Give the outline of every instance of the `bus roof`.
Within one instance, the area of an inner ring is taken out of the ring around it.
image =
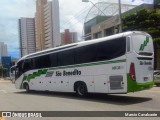
[[[113,35],[101,38],[91,40],[78,42],[79,43],[74,43],[66,45],[53,48],[52,48],[45,50],[37,52],[24,56],[23,57],[19,59],[17,63],[22,60],[33,57],[39,55],[44,54],[50,52],[48,53],[53,52],[54,52],[67,49],[68,48],[72,48],[76,46],[83,46],[95,43],[101,42],[107,40],[109,40],[125,36],[127,36],[134,33],[140,33],[147,34],[147,33],[140,31],[128,31],[130,32],[126,32]]]

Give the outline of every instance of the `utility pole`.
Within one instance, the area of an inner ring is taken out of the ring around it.
[[[121,8],[121,0],[119,0],[119,33],[123,32],[122,31],[122,21]]]

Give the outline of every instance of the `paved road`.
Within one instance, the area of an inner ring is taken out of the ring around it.
[[[19,90],[15,89],[14,84],[7,80],[1,80],[0,78],[0,111],[123,111],[160,111],[160,87],[155,87],[150,90],[143,91],[139,92],[126,94],[112,95],[96,94],[90,95],[86,98],[80,98],[74,95],[75,94],[65,93],[41,92],[26,93],[24,90]],[[88,119],[96,120],[99,119],[104,119],[106,120],[107,118],[75,118],[71,117],[73,118],[54,118],[59,120],[64,119],[64,120],[81,119],[79,120]],[[158,118],[138,118],[138,120],[141,119],[147,120],[149,119],[151,120],[156,119],[158,120]],[[121,118],[117,118],[111,117],[113,118],[108,118],[109,119],[118,120]],[[45,120],[52,120],[53,118],[44,118],[42,119]],[[15,120],[24,120],[24,118],[16,118]],[[33,120],[41,120],[42,118],[36,118],[38,119],[33,118]],[[9,118],[6,120],[12,120],[14,118]],[[123,119],[128,119],[123,117]],[[129,119],[133,119],[135,118],[131,118]]]

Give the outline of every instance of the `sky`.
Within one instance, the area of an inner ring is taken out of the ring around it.
[[[15,58],[19,58],[19,45],[18,26],[18,19],[21,17],[34,17],[36,9],[35,2],[37,0],[0,0],[0,42],[4,42],[8,47],[8,53],[11,57]],[[79,38],[80,41],[80,36],[82,36],[83,24],[85,20],[86,16],[92,5],[90,2],[82,2],[82,0],[59,0],[60,18],[60,28],[61,32],[65,30],[63,29],[69,28],[70,30],[71,31],[78,32]],[[152,0],[121,0],[122,3],[130,4],[134,5],[138,5],[144,3],[151,3],[154,1]],[[112,2],[110,1],[117,3],[118,0],[90,0],[95,4],[99,2]],[[48,0],[50,1],[52,0]]]

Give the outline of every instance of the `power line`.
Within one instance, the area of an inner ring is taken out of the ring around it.
[[[92,6],[90,5],[86,6],[88,7],[83,8],[78,12],[73,15],[75,17],[70,19],[69,19],[61,25],[60,26],[61,29],[65,28],[63,27],[65,26],[69,24],[69,25],[72,24],[71,21],[72,19],[77,18],[77,20],[82,20],[84,19],[82,17],[86,16],[87,12],[85,11],[87,11],[91,8],[88,6]],[[100,0],[97,2],[102,1]],[[78,6],[80,6],[79,4]],[[71,10],[71,9],[70,8],[70,10]],[[74,8],[74,10],[75,10],[75,9]],[[78,18],[79,18],[80,19],[78,19]]]
[[[85,14],[88,9],[89,9],[88,6],[86,8],[78,12],[80,13],[72,15],[76,18],[80,18],[83,14],[84,17],[84,12]],[[71,22],[69,21],[72,19],[67,20],[64,24],[63,22],[62,26]]]

